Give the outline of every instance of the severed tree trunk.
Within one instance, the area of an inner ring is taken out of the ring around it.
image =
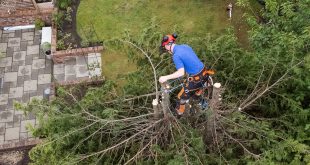
[[[165,83],[163,83],[162,85],[161,83],[162,93],[162,100],[161,104],[162,106],[162,110],[164,114],[164,117],[167,117],[168,112],[170,105],[170,97],[169,92],[170,86]]]
[[[221,102],[221,93],[224,91],[222,90],[224,89],[220,88],[213,87],[213,90],[212,99],[210,99],[209,104],[210,109],[209,111],[210,113],[208,119],[205,134],[206,132],[206,136],[205,142],[208,144],[210,144],[216,141],[217,136],[216,134],[217,124],[216,126],[217,120],[216,122],[217,118],[218,112]]]

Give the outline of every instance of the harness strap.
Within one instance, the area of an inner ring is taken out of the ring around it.
[[[204,77],[207,75],[213,75],[214,73],[214,71],[210,69],[203,68],[200,72],[194,75],[188,77],[188,81],[199,81]]]

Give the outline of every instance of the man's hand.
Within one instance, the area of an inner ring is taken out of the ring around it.
[[[166,76],[162,76],[159,78],[159,82],[162,83],[166,82],[168,80]]]
[[[184,68],[181,68],[179,69],[175,72],[172,74],[164,76],[162,76],[159,78],[159,82],[162,83],[166,82],[168,80],[178,78],[184,76],[185,72]]]

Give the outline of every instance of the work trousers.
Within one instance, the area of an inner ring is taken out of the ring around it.
[[[188,76],[188,78],[184,81],[183,86],[180,92],[178,93],[177,98],[177,110],[179,114],[180,114],[184,113],[185,109],[185,105],[188,100],[192,97],[192,98],[196,99],[200,98],[201,94],[203,93],[202,88],[205,83],[208,79],[208,76],[207,71],[205,68],[197,74],[192,76]]]

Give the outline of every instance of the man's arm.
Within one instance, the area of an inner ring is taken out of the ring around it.
[[[162,83],[166,82],[167,80],[174,79],[184,76],[185,72],[184,68],[181,68],[179,69],[175,72],[169,75],[163,76],[162,75],[159,79],[159,82]]]

